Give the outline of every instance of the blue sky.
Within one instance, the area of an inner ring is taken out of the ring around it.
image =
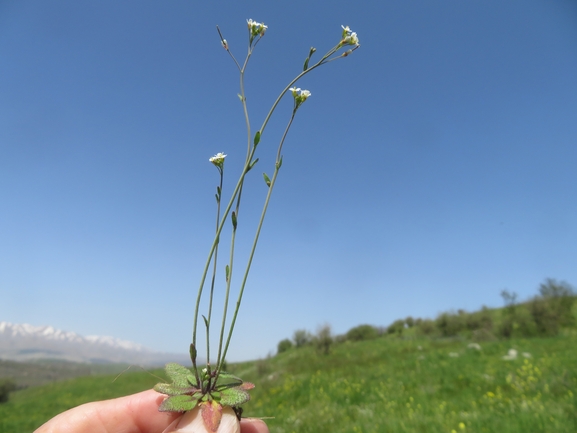
[[[230,360],[254,359],[275,351],[277,342],[303,327],[312,331],[326,322],[339,334],[362,322],[382,326],[405,316],[434,317],[441,311],[501,305],[500,291],[507,288],[526,300],[548,276],[577,285],[577,4],[573,1],[434,1],[370,2],[262,1],[245,2],[55,1],[0,2],[0,320],[53,326],[86,335],[112,335],[164,351],[185,352],[190,341],[196,291],[214,228],[214,192],[219,175],[207,158],[220,151],[227,153],[224,196],[231,190],[245,153],[245,135],[236,68],[221,46],[214,26],[218,24],[239,60],[246,52],[246,18],[263,21],[270,27],[251,60],[246,77],[247,99],[253,126],[259,125],[280,90],[298,73],[311,45],[321,53],[338,43],[342,25],[349,25],[359,36],[362,47],[351,56],[318,69],[297,84],[313,93],[299,112],[284,148],[284,162],[261,238],[230,353]],[[293,105],[289,99],[281,103],[260,144],[260,162],[247,181],[237,243],[242,261],[266,190],[260,172],[271,172],[277,144]]]

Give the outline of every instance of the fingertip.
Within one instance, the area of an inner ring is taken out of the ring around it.
[[[255,418],[243,418],[241,421],[241,433],[269,433],[269,429],[265,422],[259,419]]]

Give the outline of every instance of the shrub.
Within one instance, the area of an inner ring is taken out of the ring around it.
[[[394,321],[392,324],[387,327],[387,333],[390,334],[397,334],[398,336],[402,335],[403,332],[405,327],[405,321],[402,319],[401,319]]]
[[[327,356],[330,352],[330,348],[333,342],[333,339],[330,325],[326,324],[319,328],[316,335],[314,339],[315,346],[316,346],[318,351]]]
[[[11,392],[17,389],[15,382],[10,379],[0,379],[0,403],[4,403],[8,401],[10,392]]]
[[[572,313],[572,308],[576,299],[574,290],[567,282],[558,282],[553,279],[548,279],[543,283],[541,284],[539,290],[542,298],[547,301],[551,316],[553,316],[557,326],[559,327],[575,325],[575,317]]]
[[[291,340],[289,339],[284,339],[278,343],[277,349],[277,353],[279,353],[279,354],[288,350],[292,348],[293,346],[293,344]]]
[[[466,315],[463,310],[457,314],[443,313],[435,319],[435,324],[441,335],[445,337],[455,336],[459,334],[461,331],[466,329]]]
[[[435,323],[433,320],[429,319],[418,319],[417,328],[418,334],[426,336],[428,336],[432,335],[435,331],[436,327],[435,328]]]
[[[294,332],[293,339],[294,343],[297,348],[298,348],[302,347],[311,342],[312,338],[309,332],[305,330],[297,330]]]
[[[352,341],[357,341],[373,339],[379,337],[379,332],[375,327],[371,325],[366,324],[364,325],[360,325],[350,329],[346,334],[346,339]]]

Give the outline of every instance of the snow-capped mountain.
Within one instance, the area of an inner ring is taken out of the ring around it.
[[[59,359],[78,362],[101,363],[126,363],[142,365],[161,365],[167,362],[186,362],[186,356],[156,352],[136,343],[106,336],[82,336],[73,332],[62,331],[50,326],[35,326],[28,324],[15,324],[1,321],[0,326],[0,359],[27,361],[38,359]]]

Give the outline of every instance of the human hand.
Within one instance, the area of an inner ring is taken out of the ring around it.
[[[165,397],[152,390],[143,392],[115,399],[85,404],[69,410],[58,415],[37,429],[34,433],[162,433],[180,414],[176,413],[158,412],[158,406]],[[241,433],[269,433],[268,427],[263,421],[256,419],[246,419],[241,419]]]

